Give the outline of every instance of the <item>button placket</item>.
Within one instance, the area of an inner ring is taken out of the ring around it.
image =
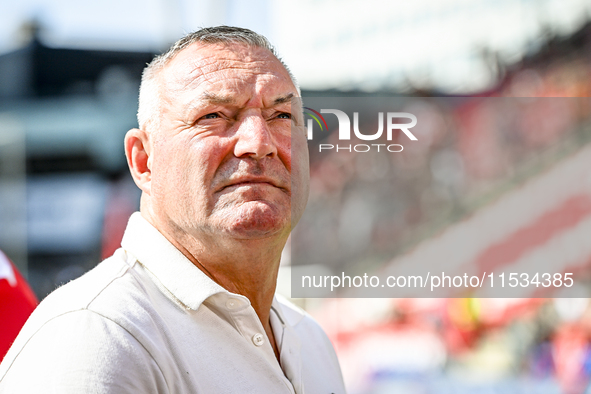
[[[301,346],[299,339],[293,328],[286,324],[284,331],[283,345],[280,357],[282,366],[286,376],[293,385],[294,388],[297,393],[303,393],[301,356],[300,352]]]
[[[254,344],[258,347],[262,346],[265,342],[264,337],[261,333],[257,333],[253,335],[252,340]]]
[[[233,310],[240,306],[240,301],[236,299],[232,298],[231,298],[226,301],[226,306],[229,310]]]
[[[277,368],[280,368],[270,343],[267,337],[263,327],[254,309],[250,305],[243,308],[237,308],[229,311],[233,321],[239,331],[252,347],[260,350],[262,355],[272,364],[277,364]]]

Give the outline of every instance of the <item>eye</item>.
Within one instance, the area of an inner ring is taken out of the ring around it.
[[[220,117],[218,113],[211,113],[209,114],[208,114],[202,117],[202,119],[215,119]]]
[[[281,113],[277,115],[277,118],[280,119],[291,119],[291,114],[287,113]]]

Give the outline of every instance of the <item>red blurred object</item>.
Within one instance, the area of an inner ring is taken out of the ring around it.
[[[107,201],[104,218],[103,227],[101,257],[105,259],[111,256],[121,246],[121,242],[124,233],[127,226],[128,220],[132,213],[138,210],[137,195],[138,190],[133,182],[128,179],[124,179],[111,185],[110,194]]]
[[[2,328],[0,331],[0,361],[5,355],[24,324],[37,305],[38,301],[35,295],[24,278],[20,274],[12,262],[0,250],[0,319]]]
[[[584,366],[589,344],[587,332],[582,326],[575,323],[565,324],[558,329],[552,341],[553,356],[556,369],[556,375],[564,393],[569,394],[580,394],[584,392],[589,382],[589,379],[584,372]]]

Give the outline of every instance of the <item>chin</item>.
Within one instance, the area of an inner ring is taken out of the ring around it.
[[[238,238],[251,239],[264,238],[289,232],[290,226],[290,213],[284,209],[280,209],[265,202],[253,201],[231,209],[224,216],[224,220],[221,224],[224,232],[231,234]]]

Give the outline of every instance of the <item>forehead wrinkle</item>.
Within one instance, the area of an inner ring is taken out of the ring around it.
[[[258,81],[258,76],[265,76],[291,80],[287,74],[283,72],[283,68],[275,70],[272,63],[277,61],[275,57],[266,57],[262,58],[248,54],[240,59],[235,58],[236,52],[225,53],[221,51],[213,55],[203,56],[197,56],[188,59],[176,58],[168,65],[169,81],[167,88],[168,98],[178,97],[178,95],[187,93],[194,89],[203,91],[191,101],[184,112],[185,114],[205,104],[234,104],[239,105],[242,100],[233,93],[229,95],[224,95],[225,88],[245,93],[243,84],[253,77],[256,81],[252,87],[257,91],[259,86],[263,81]],[[294,94],[290,92],[282,96],[270,100],[270,105],[278,105],[290,101]],[[219,93],[206,90],[204,85],[221,83],[226,86]],[[238,70],[241,72],[226,75],[225,71]],[[251,92],[258,96],[259,92]],[[250,96],[247,101],[255,98]]]
[[[191,69],[187,71],[185,75],[180,77],[178,82],[184,87],[187,88],[194,84],[200,84],[204,79],[207,80],[219,73],[231,70],[241,70],[252,75],[266,74],[270,73],[275,74],[275,72],[270,72],[267,60],[244,61],[236,59],[218,59],[213,56],[208,58],[202,59],[198,62],[193,63]]]
[[[241,85],[245,82],[246,78],[238,76],[231,76],[224,80],[226,87],[219,91],[204,90],[192,100],[189,109],[191,110],[200,106],[209,104],[218,105],[230,105],[239,106],[256,97],[260,96],[261,92],[258,91],[260,84],[265,82],[259,81],[253,85],[247,84],[254,91],[250,92]],[[290,102],[295,95],[293,92],[289,92],[269,100],[270,106],[274,106]],[[278,77],[273,73],[251,73],[249,77],[263,76],[268,75],[272,77]],[[201,85],[212,81],[205,75],[206,80],[200,82]],[[229,88],[229,94],[223,91]]]
[[[176,69],[178,78],[174,78],[174,85],[180,89],[189,87],[194,84],[198,84],[204,79],[209,79],[207,74],[214,74],[231,69],[243,69],[253,74],[271,73],[279,76],[285,74],[291,80],[289,73],[275,55],[267,49],[240,43],[226,44],[204,43],[194,43],[177,54],[164,68],[170,69]],[[283,71],[273,70],[272,63],[278,63]]]

